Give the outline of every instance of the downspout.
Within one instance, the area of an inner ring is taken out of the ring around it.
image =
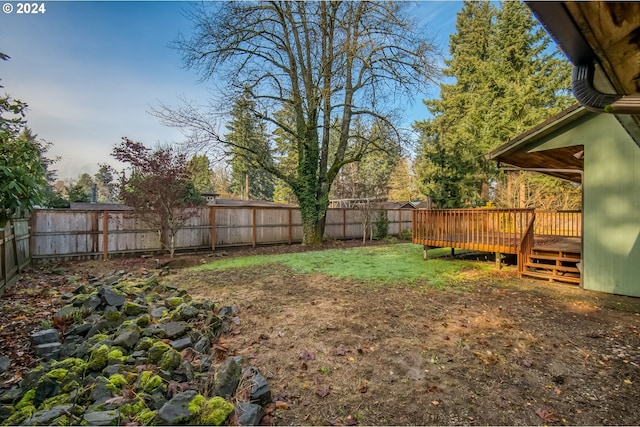
[[[640,114],[640,93],[628,95],[614,94],[605,94],[595,89],[593,82],[595,74],[595,65],[591,62],[584,65],[575,65],[573,68],[573,93],[578,102],[586,108],[592,111],[616,114]]]

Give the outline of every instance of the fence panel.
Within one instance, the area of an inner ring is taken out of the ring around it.
[[[0,228],[0,294],[4,293],[17,279],[18,275],[30,262],[30,238],[29,219],[23,218],[9,220],[4,228]]]
[[[132,211],[96,211],[36,210],[33,215],[33,242],[32,255],[34,259],[94,258],[117,254],[156,252],[162,250],[158,233],[145,222],[142,214]],[[300,209],[287,207],[235,207],[214,205],[198,209],[195,215],[187,220],[176,234],[175,241],[176,250],[195,250],[207,248],[282,243],[297,243],[302,241],[303,233]],[[362,212],[357,209],[328,209],[324,237],[336,239],[362,238]],[[390,223],[390,234],[398,235],[398,230],[411,228],[411,210],[393,209],[387,212]]]

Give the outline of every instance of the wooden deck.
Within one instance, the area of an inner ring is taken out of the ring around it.
[[[425,251],[430,247],[447,247],[505,254],[516,254],[518,258],[518,272],[520,278],[525,276],[580,284],[580,276],[582,217],[580,211],[535,211],[531,209],[467,209],[433,210],[421,209],[413,211],[412,242],[424,245]]]

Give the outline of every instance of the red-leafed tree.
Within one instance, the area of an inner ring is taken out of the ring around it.
[[[129,174],[121,177],[119,185],[119,196],[122,202],[138,210],[144,222],[158,233],[162,245],[173,257],[175,250],[175,235],[184,226],[185,222],[197,213],[197,206],[202,205],[204,201],[189,178],[186,155],[170,147],[158,147],[152,150],[139,142],[135,142],[128,138],[123,137],[120,143],[112,150],[112,156],[116,159],[129,165]]]

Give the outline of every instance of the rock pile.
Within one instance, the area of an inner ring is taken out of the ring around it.
[[[211,353],[211,347],[230,324],[238,321],[235,307],[223,307],[216,311],[213,302],[193,300],[185,291],[172,286],[159,284],[155,276],[137,279],[120,274],[95,283],[82,285],[64,297],[66,304],[53,316],[53,328],[40,331],[30,336],[33,350],[43,363],[25,375],[19,386],[0,395],[0,423],[7,425],[180,425],[189,424],[222,425],[234,414],[241,425],[258,425],[264,413],[264,406],[271,404],[271,392],[265,378],[254,367],[244,367],[241,357],[228,357],[220,363]]]

